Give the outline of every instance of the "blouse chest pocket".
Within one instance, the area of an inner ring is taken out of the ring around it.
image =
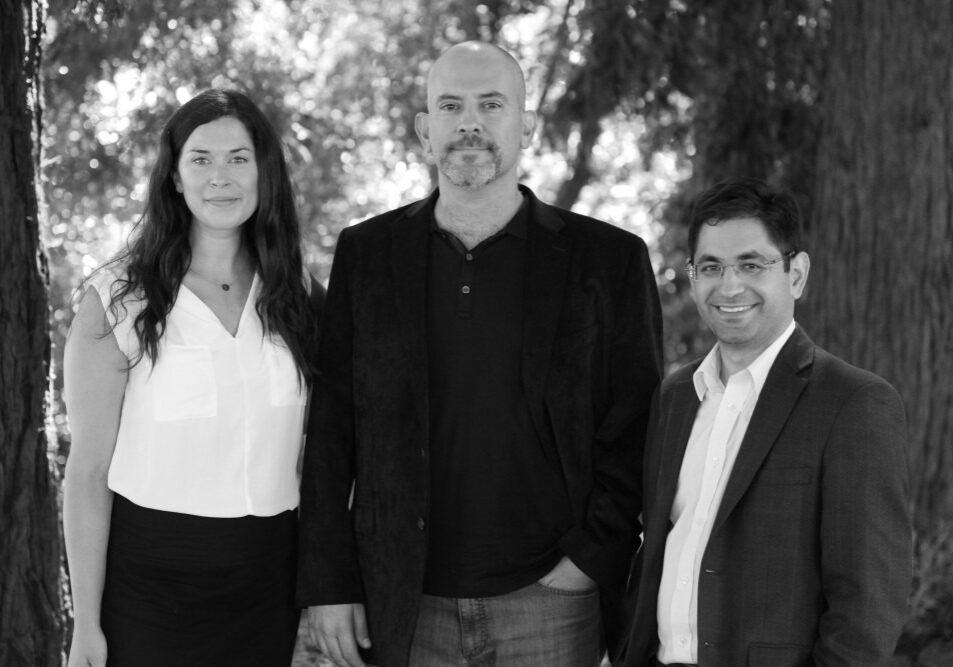
[[[268,365],[270,405],[275,406],[297,406],[304,405],[306,400],[306,386],[303,381],[299,382],[297,367],[291,353],[279,338],[277,342],[273,341],[268,345],[266,357]]]
[[[169,421],[215,417],[217,413],[217,391],[211,351],[208,346],[186,346],[168,345],[160,353],[158,361],[152,372],[151,382],[154,386],[154,400],[155,420],[160,421]]]

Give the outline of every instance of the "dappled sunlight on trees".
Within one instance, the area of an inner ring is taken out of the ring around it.
[[[425,196],[432,186],[431,168],[422,158],[413,126],[415,114],[424,109],[427,68],[444,48],[465,38],[494,38],[521,57],[527,71],[529,103],[542,102],[537,142],[522,159],[527,183],[552,200],[585,164],[585,175],[567,204],[641,234],[651,243],[660,233],[658,209],[687,172],[687,164],[672,151],[649,154],[640,149],[647,123],[645,117],[617,107],[622,91],[606,99],[595,111],[563,106],[568,82],[586,76],[588,48],[609,25],[589,25],[600,17],[577,2],[495,3],[473,13],[471,3],[355,0],[344,4],[327,0],[185,2],[173,8],[162,2],[136,4],[120,15],[71,13],[65,0],[52,1],[46,58],[45,185],[49,205],[45,237],[53,264],[54,344],[59,351],[70,317],[70,296],[84,277],[119,249],[139,215],[160,127],[173,109],[204,87],[239,87],[260,104],[283,137],[298,195],[307,264],[319,279],[327,279],[337,232],[346,225]],[[581,138],[588,126],[599,129],[590,140]]]

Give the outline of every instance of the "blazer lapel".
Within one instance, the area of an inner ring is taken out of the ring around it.
[[[676,493],[680,470],[699,405],[699,402],[692,378],[693,370],[683,379],[671,387],[671,398],[667,400],[668,408],[663,416],[664,428],[659,431],[658,441],[652,445],[661,449],[659,466],[657,473],[654,502],[658,505],[653,514],[662,525],[667,525]]]
[[[569,238],[559,232],[565,224],[554,209],[538,201],[529,190],[521,186],[521,190],[530,200],[530,222],[528,226],[524,292],[524,315],[522,345],[522,380],[531,408],[539,425],[543,423],[537,406],[541,406],[548,368],[563,302],[570,261],[572,244]]]
[[[711,532],[717,531],[743,496],[776,440],[807,383],[807,378],[799,373],[813,362],[814,344],[798,326],[780,352],[768,375],[742,442]]]
[[[403,340],[410,362],[412,391],[422,432],[425,436],[429,429],[429,404],[426,308],[428,239],[431,207],[430,202],[436,195],[436,191],[431,197],[411,205],[403,216],[394,220],[391,229],[392,266],[398,313]]]

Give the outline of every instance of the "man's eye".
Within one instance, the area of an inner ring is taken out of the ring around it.
[[[707,276],[716,276],[722,274],[722,265],[715,263],[711,263],[707,264],[702,264],[697,267],[697,270],[700,275]]]
[[[489,101],[484,104],[485,108],[489,109],[494,110],[502,108],[502,106],[499,102],[493,101]]]
[[[441,111],[454,111],[458,109],[458,105],[454,103],[445,103],[439,106]]]
[[[746,275],[756,275],[762,272],[765,268],[762,264],[755,262],[746,262],[739,265],[739,268],[742,273]]]

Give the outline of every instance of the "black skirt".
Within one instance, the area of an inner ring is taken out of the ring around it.
[[[209,518],[143,508],[116,494],[114,498],[100,623],[107,639],[108,667],[229,666],[290,666],[293,653],[300,611],[293,605],[297,520],[294,510],[271,517]]]

